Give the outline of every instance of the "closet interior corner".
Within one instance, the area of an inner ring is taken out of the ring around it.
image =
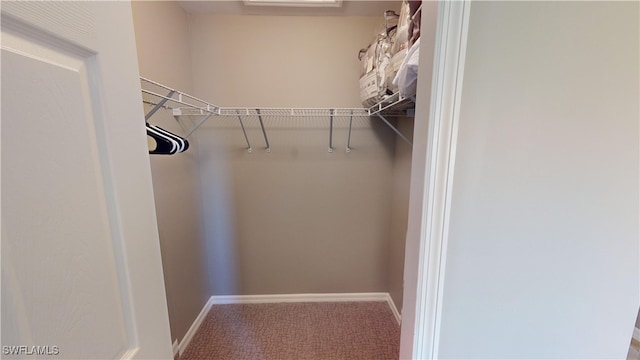
[[[407,227],[413,127],[415,108],[421,7],[418,1],[342,1],[340,7],[315,8],[254,6],[246,2],[150,1],[132,3],[145,120],[158,136],[184,140],[189,149],[173,148],[166,142],[167,156],[156,156],[162,139],[156,138],[157,148],[150,144],[150,157],[172,338],[182,343],[205,304],[217,296],[384,293],[400,314],[402,305],[405,241]]]

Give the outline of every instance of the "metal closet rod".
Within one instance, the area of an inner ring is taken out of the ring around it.
[[[164,108],[171,109],[176,120],[182,126],[186,133],[186,137],[190,136],[212,116],[237,116],[247,144],[247,148],[250,153],[252,149],[242,118],[244,116],[254,116],[258,118],[264,138],[267,152],[270,152],[270,145],[263,120],[264,117],[329,117],[329,142],[328,151],[333,153],[333,125],[334,117],[349,117],[349,124],[348,143],[346,149],[347,153],[351,151],[350,143],[353,117],[371,116],[375,115],[379,118],[406,142],[411,145],[411,141],[406,137],[391,123],[385,117],[382,112],[404,103],[405,105],[410,100],[416,100],[402,97],[397,93],[369,108],[275,108],[223,107],[212,104],[193,96],[171,88],[167,86],[144,77],[140,77],[141,82],[158,87],[157,92],[142,88],[143,93],[160,99],[155,105],[145,116],[146,121],[159,109]],[[184,115],[203,116],[190,130],[185,128],[183,124],[179,121],[179,117]],[[158,91],[168,92],[165,96]],[[183,106],[173,106],[169,104],[178,104]],[[390,116],[396,116],[401,114],[393,114]]]

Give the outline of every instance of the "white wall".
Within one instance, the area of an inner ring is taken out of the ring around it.
[[[367,46],[375,37],[382,21],[382,17],[272,16],[191,14],[191,33],[194,85],[195,92],[223,106],[290,107],[361,107],[359,96],[359,62],[357,57],[359,49]]]
[[[472,3],[455,169],[440,338],[440,357],[461,359],[502,358],[625,358],[639,303],[638,190],[639,140],[639,4],[635,2],[478,2]]]
[[[404,285],[405,253],[410,195],[410,182],[412,155],[412,146],[408,144],[398,137],[396,141],[394,164],[393,171],[392,194],[392,208],[390,220],[391,224],[390,226],[389,251],[388,290],[398,310],[402,310]],[[397,122],[397,129],[411,140],[413,136],[414,119],[410,118],[400,118]]]
[[[172,339],[182,339],[209,297],[205,254],[202,227],[200,178],[197,139],[193,136],[189,139],[190,147],[186,152],[169,156],[161,155],[151,155],[151,164],[165,281],[169,311]],[[192,92],[192,78],[187,15],[176,2],[151,1],[136,1],[132,3],[140,75],[187,93]],[[180,135],[184,135],[182,130],[169,111],[160,109],[148,122]],[[144,111],[149,111],[151,106],[147,105]]]
[[[212,259],[209,275],[214,294],[319,293],[387,291],[394,136],[390,129],[368,119],[355,119],[352,140],[353,152],[345,153],[348,120],[337,121],[334,135],[335,153],[328,153],[328,119],[264,119],[273,149],[266,154],[257,119],[246,120],[254,151],[248,153],[236,118],[226,120],[214,119],[198,131],[200,150],[208,256]],[[382,17],[223,16],[192,14],[190,24],[195,95],[226,106],[283,107],[360,107],[357,52],[373,39]]]

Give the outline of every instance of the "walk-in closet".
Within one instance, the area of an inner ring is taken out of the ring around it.
[[[400,359],[638,358],[640,171],[640,6],[639,2],[236,0],[230,1],[3,1],[0,7],[1,93],[1,342],[3,359]]]
[[[182,353],[193,337],[194,322],[207,304],[245,302],[382,301],[398,327],[402,305],[405,242],[406,238],[419,39],[419,34],[420,2],[338,2],[329,7],[267,6],[255,1],[221,2],[136,2],[132,4],[142,91],[147,122],[187,140],[190,146],[183,152],[150,155],[172,338]],[[401,84],[393,81],[403,64]],[[407,65],[411,49],[413,66]]]

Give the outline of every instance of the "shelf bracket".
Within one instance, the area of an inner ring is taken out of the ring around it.
[[[173,95],[176,91],[175,90],[171,90],[166,97],[163,97],[162,100],[157,103],[145,116],[145,121],[149,121],[147,120],[152,117],[159,109],[163,107],[163,106]]]
[[[246,130],[243,123],[242,118],[240,114],[239,110],[236,110],[241,127],[248,147],[247,150],[250,154],[252,152],[252,148],[249,141],[246,131]]]
[[[179,116],[182,115],[180,109],[175,109],[175,107],[172,111],[174,118],[176,121],[180,126],[185,134],[189,132],[187,128],[183,123],[183,121],[180,121]]]
[[[351,112],[349,123],[348,139],[347,144],[346,151],[347,153],[351,152],[350,142],[351,136],[352,127],[353,115],[353,109]]]
[[[213,112],[210,112],[202,118],[188,133],[186,136],[187,137],[188,137],[192,134],[214,114]]]
[[[379,113],[376,113],[377,116],[386,123],[387,127],[388,126],[399,136],[408,144],[412,146],[412,142],[405,136],[394,126],[383,116]]]
[[[333,152],[332,141],[333,127],[334,113],[334,109],[330,109],[330,122],[329,139],[329,143],[328,152],[331,153]]]
[[[265,129],[262,117],[260,114],[260,109],[256,109],[256,111],[258,115],[258,117],[265,141],[266,145],[266,150],[269,154],[270,152],[270,146],[267,135]]]

